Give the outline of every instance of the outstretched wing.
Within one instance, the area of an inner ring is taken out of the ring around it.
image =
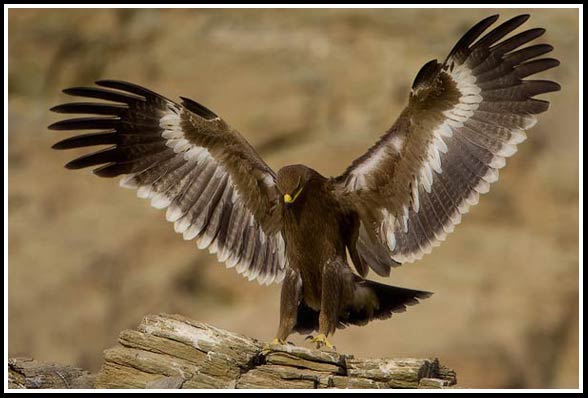
[[[521,47],[544,33],[544,29],[530,29],[500,41],[527,20],[529,15],[521,15],[505,22],[480,38],[483,32],[498,19],[498,15],[486,18],[470,29],[458,42],[443,64],[432,61],[423,66],[414,81],[408,105],[395,123],[366,154],[355,160],[345,173],[334,180],[342,200],[357,210],[361,221],[356,247],[361,263],[358,268],[365,269],[366,263],[381,275],[388,275],[391,266],[420,259],[451,232],[471,206],[478,203],[479,195],[488,192],[490,184],[498,180],[498,170],[505,165],[505,159],[516,152],[518,144],[526,139],[525,131],[537,122],[535,115],[548,110],[548,103],[533,96],[559,90],[561,86],[551,81],[523,79],[560,64],[556,59],[538,57],[552,51],[552,45],[540,44]]]
[[[183,98],[182,106],[140,86],[124,82],[107,80],[95,82],[99,86],[64,89],[65,94],[108,101],[109,102],[76,102],[56,106],[51,110],[58,113],[90,114],[95,116],[63,120],[48,126],[53,130],[95,130],[87,134],[74,136],[57,143],[52,148],[66,149],[100,145],[111,145],[106,148],[72,160],[65,167],[75,169],[101,165],[93,171],[98,176],[109,177],[123,176],[119,184],[124,187],[136,188],[138,197],[151,199],[151,205],[157,208],[167,208],[166,217],[186,240],[196,239],[199,249],[208,248],[211,253],[217,253],[218,259],[249,278],[266,284],[282,280],[287,263],[284,241],[280,231],[281,214],[278,210],[279,197],[275,181],[275,173],[263,161],[248,142],[214,113],[196,102]]]

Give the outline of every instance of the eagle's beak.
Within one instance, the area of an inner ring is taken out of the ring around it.
[[[302,192],[302,188],[304,187],[300,187],[296,189],[292,196],[289,194],[284,194],[284,201],[286,204],[290,204],[294,202],[300,194]]]

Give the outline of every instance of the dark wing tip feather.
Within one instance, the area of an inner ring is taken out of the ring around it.
[[[139,101],[144,101],[145,97],[143,95],[137,94],[130,90],[126,92],[111,90],[99,87],[73,87],[62,90],[63,93],[71,96],[75,96],[100,99],[110,101],[122,103],[131,103]]]
[[[119,89],[129,89],[134,88],[140,91],[150,91],[145,88],[136,84],[121,80],[113,79],[101,79],[94,82],[96,85],[104,87]]]
[[[530,14],[520,14],[520,15],[513,17],[510,21],[520,20],[523,21],[519,23],[519,25],[525,22],[530,18]]]
[[[106,103],[92,102],[73,102],[59,105],[50,108],[51,112],[63,114],[84,114],[107,115],[118,115],[129,109],[127,104]]]
[[[445,60],[444,65],[448,62],[447,61],[457,53],[466,49],[490,26],[499,18],[499,14],[494,14],[482,20],[469,29],[454,46]]]
[[[70,169],[79,169],[87,167],[106,163],[115,162],[118,160],[118,152],[115,146],[111,146],[102,150],[81,156],[69,162],[65,166],[65,168]]]
[[[518,65],[513,68],[518,78],[524,78],[556,67],[560,65],[560,61],[556,59],[552,58],[544,58],[536,60],[530,61]]]
[[[189,110],[199,116],[207,120],[211,120],[219,118],[215,113],[201,104],[195,101],[185,97],[180,97],[182,100],[182,104]]]
[[[532,28],[522,32],[512,37],[513,38],[518,36],[522,39],[527,39],[527,41],[530,41],[534,39],[538,38],[542,36],[547,32],[546,28],[538,27],[536,28]]]
[[[511,31],[515,29],[523,24],[527,21],[528,21],[531,15],[529,14],[520,14],[508,20],[503,23],[498,27],[496,29],[502,29],[506,30]]]
[[[114,130],[110,130],[97,133],[82,134],[80,135],[70,137],[56,143],[52,147],[52,149],[59,149],[57,150],[68,149],[86,147],[90,146],[99,145],[116,144],[118,141],[118,136]]]
[[[435,59],[428,62],[420,69],[415,78],[412,85],[412,89],[415,90],[421,87],[431,84],[433,80],[437,75],[440,69],[440,65]]]
[[[122,163],[110,162],[93,170],[92,173],[100,177],[110,178],[119,176],[124,174],[128,174],[132,169],[132,163]]]
[[[149,97],[166,98],[146,88],[136,84],[120,80],[108,79],[104,79],[102,80],[95,81],[95,84],[102,87],[106,87],[111,89],[115,89],[143,97]]]
[[[504,22],[482,37],[478,41],[472,45],[472,49],[478,47],[488,47],[516,29],[528,20],[530,16],[529,14],[523,14],[514,17]]]
[[[62,90],[63,93],[72,96],[84,96],[84,93],[86,93],[90,91],[96,90],[97,89],[93,87],[89,87],[77,86],[76,87],[72,87],[66,88]]]
[[[65,131],[69,130],[88,129],[108,129],[113,128],[113,124],[120,120],[120,117],[116,116],[104,117],[86,117],[67,119],[56,122],[48,126],[49,130]]]
[[[523,80],[523,86],[526,86],[525,89],[529,94],[530,97],[547,93],[561,91],[561,85],[556,82],[548,80]]]
[[[421,291],[419,293],[414,296],[420,299],[425,299],[429,298],[434,294],[433,292]]]
[[[517,34],[507,39],[493,45],[489,50],[494,51],[504,54],[517,49],[523,45],[533,40],[542,36],[547,30],[543,28],[533,28]],[[554,48],[550,45],[551,49]]]

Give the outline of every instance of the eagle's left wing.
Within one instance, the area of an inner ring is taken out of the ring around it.
[[[519,48],[544,33],[544,29],[530,29],[501,41],[501,39],[526,21],[529,15],[521,15],[504,23],[480,38],[481,34],[496,21],[498,16],[487,17],[469,30],[455,46],[443,64],[432,61],[423,66],[414,81],[408,105],[388,132],[365,154],[354,161],[344,174],[333,180],[342,201],[359,213],[360,225],[356,245],[356,268],[366,270],[368,265],[381,275],[388,275],[391,266],[419,259],[442,241],[451,232],[471,206],[478,202],[479,195],[488,192],[490,184],[498,180],[498,170],[505,165],[505,158],[512,156],[521,142],[526,138],[525,132],[537,122],[535,115],[547,110],[549,102],[533,98],[539,94],[560,90],[560,85],[550,81],[523,79],[534,74],[557,66],[559,61],[549,58],[534,59],[552,50],[551,45],[539,44]]]

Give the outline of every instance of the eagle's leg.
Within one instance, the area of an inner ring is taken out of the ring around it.
[[[292,332],[293,329],[296,324],[298,307],[302,298],[302,282],[299,271],[289,268],[288,268],[282,285],[280,305],[280,321],[276,339],[278,344],[284,344],[287,338]]]
[[[327,337],[335,332],[337,326],[341,304],[346,289],[345,276],[348,272],[348,267],[342,266],[339,260],[328,261],[324,266],[322,276],[321,301],[321,308],[319,316],[319,334],[310,341],[317,343],[317,348],[321,348],[322,346],[326,346],[331,349],[336,349],[328,340]]]

